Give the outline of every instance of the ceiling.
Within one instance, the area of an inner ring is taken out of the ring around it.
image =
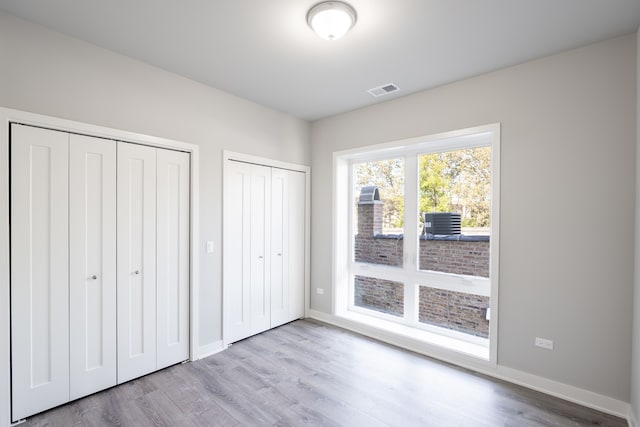
[[[327,41],[319,38],[307,27],[305,16],[315,0],[0,0],[0,10],[253,101],[307,120],[314,120],[523,62],[539,57],[636,31],[640,25],[640,0],[347,0],[357,10],[358,20],[354,28],[340,41]],[[402,90],[390,95],[374,99],[366,90],[393,82]]]

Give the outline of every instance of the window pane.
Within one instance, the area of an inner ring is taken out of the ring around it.
[[[355,276],[354,281],[354,306],[368,309],[400,317],[404,315],[404,284],[399,282],[392,281],[376,278],[361,276]]]
[[[489,248],[491,193],[491,147],[480,147],[439,153],[426,154],[419,156],[419,186],[420,200],[419,204],[421,228],[419,266],[420,270],[428,270],[485,277],[489,277]]]
[[[489,297],[439,289],[419,285],[419,322],[485,338],[489,337],[489,320],[487,320],[487,310],[489,306]]]
[[[393,266],[402,266],[403,255],[404,213],[404,160],[400,158],[353,164],[354,206],[354,261],[360,262]]]

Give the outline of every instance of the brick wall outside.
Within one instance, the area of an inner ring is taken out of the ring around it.
[[[486,310],[489,306],[489,297],[419,286],[419,322],[425,323],[485,338],[489,336],[489,322],[486,318]]]
[[[358,204],[358,235],[369,235],[373,236],[382,233],[383,227],[383,203],[378,201]]]
[[[485,277],[489,278],[490,243],[487,241],[459,241],[437,240],[420,240],[420,251],[419,268],[422,270],[427,270]]]
[[[441,327],[482,337],[488,337],[489,322],[486,318],[486,311],[489,306],[489,297],[425,287],[420,287],[419,298],[419,321]],[[490,242],[484,241],[444,240],[423,238],[420,239],[419,269],[483,277],[489,277]],[[358,205],[358,233],[355,237],[354,246],[354,261],[392,266],[402,266],[403,254],[403,236],[382,235],[382,203],[378,203]],[[397,316],[403,316],[404,287],[402,283],[360,276],[356,276],[354,286],[354,305]]]
[[[386,265],[391,266],[402,266],[403,252],[403,240],[400,238],[388,238],[387,236],[375,238],[372,236],[364,236],[359,234],[355,236],[354,253],[356,262],[362,262]]]
[[[483,277],[489,277],[489,264],[490,244],[486,241],[431,240],[420,239],[420,252],[419,269],[424,270],[430,270],[449,273],[462,274]],[[403,252],[403,241],[402,236],[377,235],[365,236],[359,234],[354,237],[354,257],[357,262],[361,262],[395,266],[402,266]]]
[[[355,292],[354,305],[360,307],[366,308],[384,313],[402,317],[404,312],[404,284],[397,282],[361,276],[355,276],[354,286]]]

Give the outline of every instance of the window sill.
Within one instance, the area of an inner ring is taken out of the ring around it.
[[[377,329],[381,332],[391,334],[399,337],[416,341],[432,346],[447,350],[487,362],[490,362],[490,357],[489,340],[474,337],[475,343],[467,341],[450,336],[424,330],[355,312],[353,311],[346,311],[336,314],[337,317],[369,327]]]

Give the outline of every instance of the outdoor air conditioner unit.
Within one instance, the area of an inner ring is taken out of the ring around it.
[[[461,216],[459,213],[451,212],[433,212],[425,214],[425,229],[426,233],[437,235],[457,235],[461,234]]]

